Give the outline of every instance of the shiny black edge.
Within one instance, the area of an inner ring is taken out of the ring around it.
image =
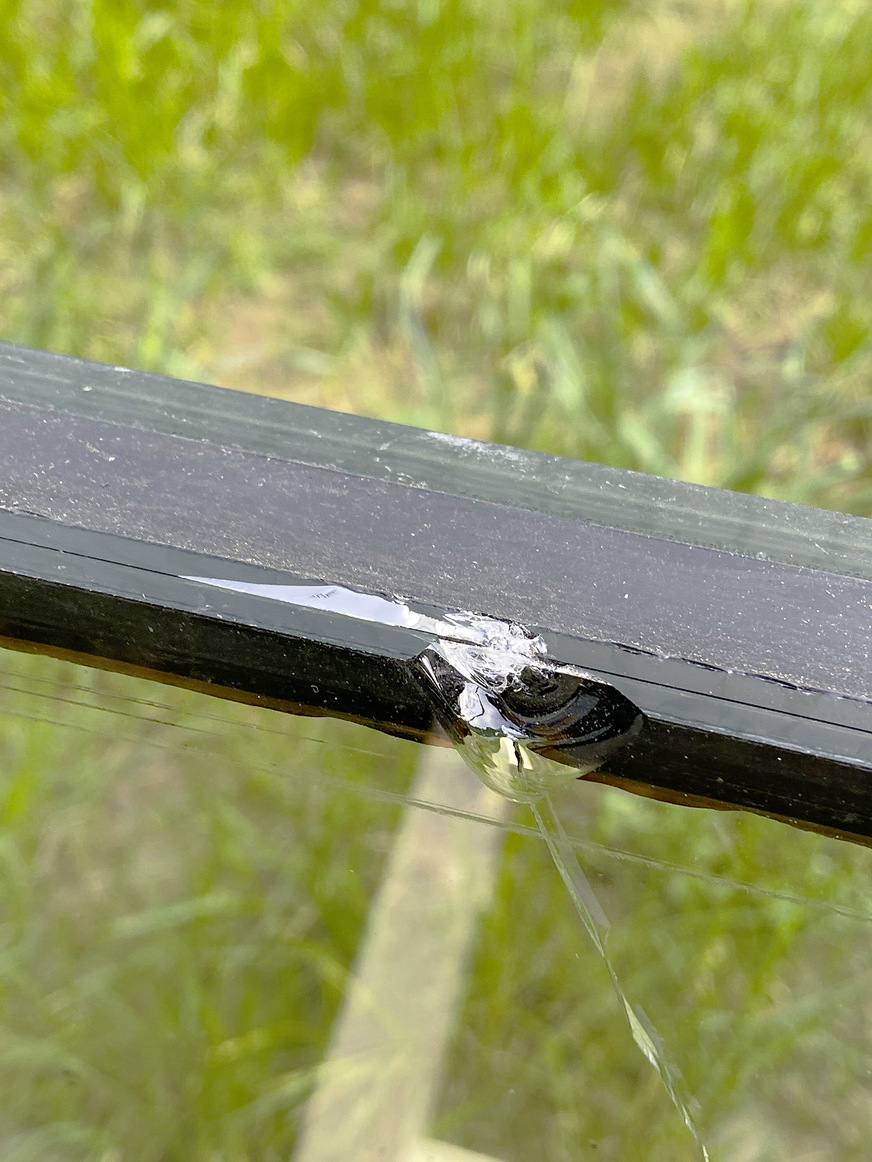
[[[432,639],[419,631],[373,623],[186,580],[193,576],[290,584],[302,579],[282,571],[74,527],[35,517],[0,512],[0,635],[9,642],[116,665],[294,712],[345,717],[403,737],[434,740],[432,700],[420,678],[417,659]],[[609,758],[605,777],[682,802],[702,801],[759,811],[865,842],[872,839],[872,741],[867,705],[819,691],[797,691],[744,675],[717,674],[688,662],[656,658],[608,644],[550,633],[543,626],[553,658],[585,666],[591,677],[616,688],[644,712],[643,727],[626,746]]]

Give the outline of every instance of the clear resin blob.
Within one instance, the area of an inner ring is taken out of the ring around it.
[[[550,661],[542,639],[511,623],[478,618],[477,629],[488,640],[471,643],[443,637],[427,648],[417,660],[433,696],[437,717],[468,764],[490,788],[515,801],[533,802],[547,791],[590,772],[638,732],[642,722],[639,710],[614,688],[595,679],[575,667]]]

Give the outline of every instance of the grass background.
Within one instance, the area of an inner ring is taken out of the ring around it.
[[[148,4],[131,0],[4,0],[0,59],[0,322],[10,341],[712,484],[870,514],[870,420],[872,8],[849,0],[702,0],[608,3],[588,0],[347,0]],[[414,750],[346,727],[293,723],[39,660],[8,657],[0,723],[0,1062],[4,1159],[263,1160],[290,1156],[297,1111],[335,1011],[415,758]],[[866,853],[756,819],[677,811],[588,786],[562,805],[615,922],[615,956],[684,1070],[717,1158],[865,1159],[869,1135]],[[510,836],[499,897],[485,922],[439,1124],[445,1135],[508,1160],[690,1156],[687,1137],[632,1045],[539,844]]]

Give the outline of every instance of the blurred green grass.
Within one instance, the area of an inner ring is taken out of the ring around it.
[[[157,6],[96,0],[89,4],[12,0],[0,63],[0,151],[4,172],[0,266],[5,337],[39,346],[265,390],[652,471],[862,511],[868,509],[870,166],[870,11],[847,2],[633,3],[443,0],[223,5],[208,14],[192,0]]]
[[[317,6],[261,0],[250,3],[6,0],[0,56],[0,315],[3,339],[698,481],[869,514],[870,338],[872,8],[833,0],[637,4],[574,0],[328,0]],[[6,689],[0,703],[0,860],[4,885],[0,963],[0,1067],[6,1095],[0,1130],[4,1158],[267,1159],[289,1156],[297,1108],[329,1031],[398,807],[328,788],[331,771],[359,783],[407,785],[413,759],[407,749],[350,729],[303,726],[218,706],[207,757],[199,747],[153,748],[209,704],[160,690],[165,709],[138,715],[122,732],[45,700],[43,723],[22,719],[18,694]],[[839,1159],[864,1158],[870,1115],[851,1088],[864,1036],[840,1057],[815,975],[861,964],[866,853],[758,820],[701,816],[586,787],[578,833],[670,863],[692,843],[700,868],[742,883],[767,883],[856,911],[826,922],[764,894],[721,897],[710,882],[655,875],[636,881],[603,867],[602,889],[616,895],[619,954],[645,998],[660,998],[681,1067],[710,1102],[709,1125],[774,1124],[787,1136],[791,1109],[810,1153],[825,1129]],[[499,898],[485,926],[441,1122],[446,1133],[514,1160],[627,1157],[628,1143],[647,1141],[646,1162],[680,1157],[689,1144],[613,1013],[607,981],[573,977],[577,944],[561,887],[536,843],[512,840]],[[147,687],[38,660],[14,664],[61,696],[74,683],[97,683],[102,696],[148,700]],[[783,1065],[817,1023],[822,1032],[804,1073]],[[759,1070],[788,1075],[748,1114]],[[800,1088],[818,1070],[835,1117]],[[704,1034],[707,1019],[731,1047],[719,1056]],[[747,1019],[731,1038],[724,997]],[[792,1018],[806,994],[815,1001],[803,1029]],[[789,1157],[770,1141],[747,1158]],[[863,1005],[839,992],[842,1015]],[[660,941],[654,962],[638,946]]]

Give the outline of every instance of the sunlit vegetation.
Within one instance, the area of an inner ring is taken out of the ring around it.
[[[872,7],[846,0],[624,0],[335,0],[237,3],[7,0],[0,59],[0,337],[14,342],[677,477],[869,514],[872,345]],[[0,697],[0,1156],[111,1162],[269,1162],[288,1157],[400,810],[417,751],[354,728],[300,723],[45,661],[4,655],[8,676]],[[857,1085],[869,1054],[866,852],[761,820],[666,807],[588,785],[564,806],[611,916],[616,959],[702,1103],[700,1121],[723,1162],[868,1157],[872,1107]],[[510,1162],[691,1158],[690,1138],[630,1039],[604,974],[576,927],[542,845],[517,835],[507,841],[500,891],[483,927],[437,1128],[443,1136]],[[92,714],[95,699],[127,715]]]

